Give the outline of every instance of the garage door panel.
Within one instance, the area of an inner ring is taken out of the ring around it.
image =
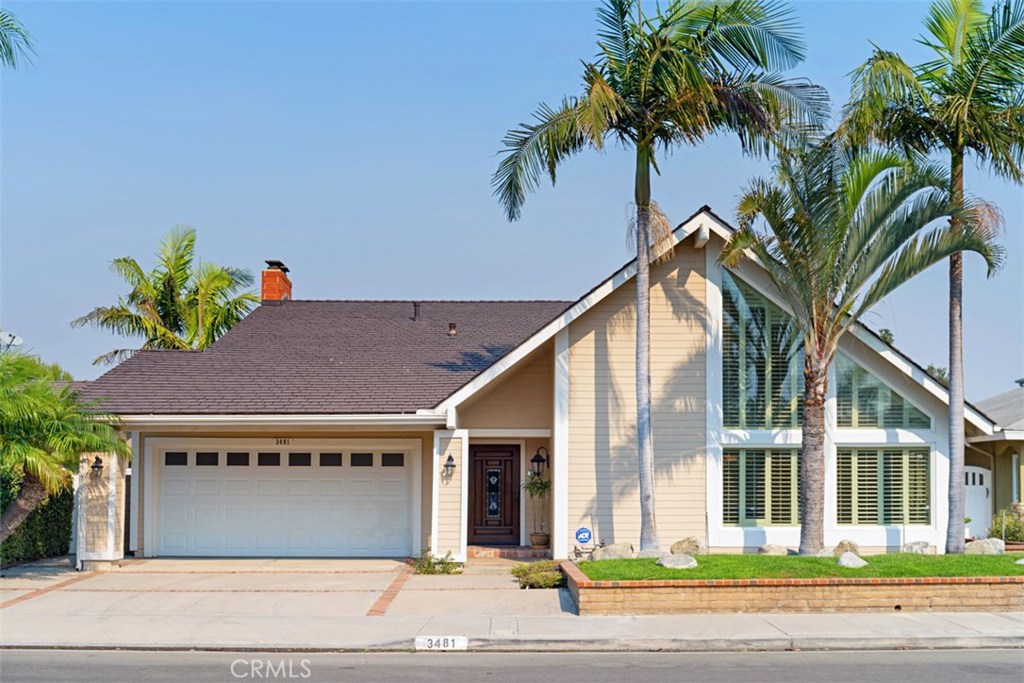
[[[205,478],[203,479],[196,479],[194,487],[194,494],[200,496],[206,495],[215,496],[219,494],[221,489],[221,480],[210,478]]]
[[[212,453],[216,448],[191,449],[187,465],[164,466],[161,459],[157,539],[158,555],[301,556],[394,556],[412,553],[410,510],[410,466],[382,466],[381,450],[373,451],[373,466],[352,467],[347,451],[342,466],[319,465],[321,460],[314,450],[308,466],[290,466],[288,453],[281,454],[280,466],[256,466],[258,451],[249,449],[251,466],[227,466],[226,452],[241,453],[245,448],[220,448],[219,466],[195,466],[195,450]],[[321,452],[338,453],[344,449],[336,448]],[[371,448],[363,448],[356,452],[370,454]],[[334,457],[324,462],[338,463]]]
[[[224,491],[225,495],[249,495],[251,490],[251,482],[247,480],[227,479],[224,483]]]
[[[324,496],[338,496],[343,495],[345,491],[344,482],[340,481],[316,481],[317,489],[317,495]]]
[[[293,496],[308,496],[313,494],[314,488],[314,482],[307,480],[302,480],[294,481],[287,481],[287,494]]]
[[[191,481],[170,477],[166,477],[163,483],[163,491],[164,495],[172,496],[175,495],[189,495],[191,492]]]
[[[275,480],[260,480],[256,482],[256,492],[260,495],[279,495],[282,491],[282,482]]]

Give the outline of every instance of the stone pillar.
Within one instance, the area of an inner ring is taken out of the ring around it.
[[[81,456],[79,467],[79,484],[76,494],[76,567],[86,571],[104,571],[118,567],[124,555],[125,470],[129,462],[114,454],[102,453],[91,453]],[[98,457],[102,461],[102,469],[94,470],[93,465]]]

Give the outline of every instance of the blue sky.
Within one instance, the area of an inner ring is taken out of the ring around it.
[[[102,332],[70,328],[67,322],[96,306],[115,302],[121,283],[107,270],[110,259],[124,254],[147,260],[168,228],[180,222],[197,227],[202,258],[257,271],[265,258],[279,258],[291,266],[296,298],[576,298],[630,257],[624,226],[631,193],[631,156],[619,149],[579,157],[564,166],[556,189],[546,186],[528,200],[522,220],[508,224],[488,186],[504,131],[529,116],[541,100],[554,102],[579,88],[580,59],[594,55],[594,4],[585,2],[366,3],[37,2],[4,4],[19,15],[35,36],[38,53],[29,67],[2,74],[0,325],[24,337],[27,347],[85,379],[102,372],[89,361],[122,342]],[[999,204],[1005,214],[1008,261],[1001,275],[988,281],[979,260],[969,256],[965,281],[967,397],[977,399],[1009,389],[1024,372],[1024,207],[1021,191],[970,166],[968,189]],[[918,62],[927,52],[915,43],[926,2],[803,2],[794,4],[808,36],[808,60],[794,72],[828,87],[838,105],[847,97],[847,72],[869,55],[870,40]],[[734,139],[721,138],[665,159],[653,194],[674,222],[706,203],[729,219],[742,184],[767,166],[742,156]],[[872,311],[865,322],[894,330],[898,345],[924,364],[946,365],[946,268],[935,267]]]

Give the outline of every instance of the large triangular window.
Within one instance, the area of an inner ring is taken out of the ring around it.
[[[929,417],[848,357],[840,353],[836,357],[837,426],[843,428],[931,428],[931,422]]]

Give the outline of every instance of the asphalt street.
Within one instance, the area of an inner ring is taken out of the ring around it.
[[[486,682],[491,683],[556,680],[560,683],[590,683],[631,680],[653,683],[670,682],[772,683],[894,681],[902,683],[1020,683],[1024,678],[1024,650],[869,651],[865,652],[629,653],[387,653],[371,654],[287,653],[0,650],[0,678],[6,683],[59,683],[65,681],[102,681],[112,683],[137,683],[290,680],[294,681],[378,683],[400,681]]]

